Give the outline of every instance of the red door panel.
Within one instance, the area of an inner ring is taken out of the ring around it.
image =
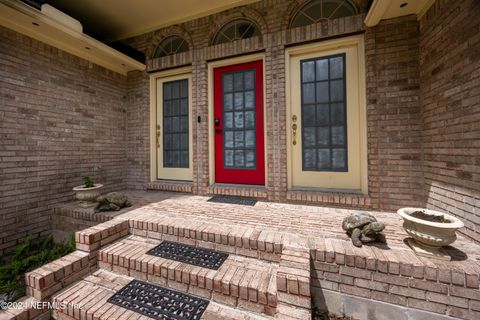
[[[253,184],[265,185],[264,140],[263,89],[263,71],[262,60],[257,61],[214,69],[214,97],[215,163],[215,181],[222,183]]]

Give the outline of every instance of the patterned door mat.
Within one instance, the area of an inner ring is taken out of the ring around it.
[[[239,197],[233,196],[214,196],[207,200],[209,202],[223,203],[230,204],[244,205],[249,206],[253,206],[256,204],[257,200],[252,198]]]
[[[162,243],[148,251],[147,254],[173,260],[186,263],[193,265],[211,269],[218,270],[219,268],[228,257],[228,253],[197,247],[169,241],[163,241]]]
[[[107,300],[108,302],[116,305],[155,319],[167,320],[195,320],[200,319],[203,313],[209,304],[208,300],[203,299],[174,290],[151,284],[137,280],[133,280]]]

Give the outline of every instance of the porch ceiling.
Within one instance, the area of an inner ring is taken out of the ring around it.
[[[204,16],[230,8],[258,1],[259,0],[183,0],[179,1],[165,0],[104,0],[100,1],[96,0],[84,0],[80,1],[62,0],[53,0],[48,2],[56,8],[70,15],[81,22],[92,33],[97,37],[104,37],[99,40],[108,40],[112,41],[137,35],[158,29],[162,27]]]

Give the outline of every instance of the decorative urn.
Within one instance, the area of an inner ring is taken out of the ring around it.
[[[403,228],[413,238],[407,239],[408,244],[412,247],[416,254],[429,257],[433,256],[446,260],[450,260],[449,256],[446,256],[441,250],[442,247],[452,244],[456,239],[456,230],[464,226],[463,222],[451,215],[436,211],[420,208],[401,208],[396,212],[404,219]]]
[[[98,196],[102,195],[103,186],[104,188],[103,184],[94,184],[94,186],[92,187],[85,187],[85,185],[78,186],[73,188],[73,190],[75,193],[75,198],[80,201],[87,202],[94,202]]]

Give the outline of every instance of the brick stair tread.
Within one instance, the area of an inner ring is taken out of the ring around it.
[[[279,264],[231,254],[217,271],[146,254],[147,251],[161,243],[161,240],[149,239],[137,236],[130,236],[101,249],[99,253],[99,267],[118,273],[149,281],[184,291],[190,291],[208,298],[212,295],[213,300],[222,302],[229,297],[244,301],[249,304],[261,304],[274,308],[276,304],[276,274]]]
[[[52,301],[56,304],[57,308],[53,310],[52,317],[56,319],[71,320],[69,319],[85,320],[122,319],[137,320],[152,319],[143,315],[107,302],[108,298],[118,291],[134,278],[116,274],[106,270],[100,269],[85,278],[74,283],[68,287],[52,296]],[[272,317],[230,307],[211,301],[202,316],[204,320],[219,319],[233,320],[240,319],[263,320],[269,320],[273,319]]]

